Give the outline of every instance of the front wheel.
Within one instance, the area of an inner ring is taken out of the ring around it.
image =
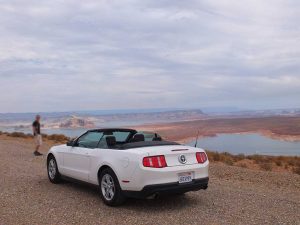
[[[104,203],[109,206],[117,206],[122,204],[125,200],[125,198],[123,194],[117,178],[115,174],[111,169],[108,168],[103,170],[100,174],[99,179],[100,195]]]
[[[50,157],[49,155],[47,166],[48,177],[51,182],[54,183],[59,183],[61,179],[60,174],[58,170],[57,164],[56,160],[52,154]]]

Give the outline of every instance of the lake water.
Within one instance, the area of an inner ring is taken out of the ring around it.
[[[242,153],[248,155],[254,154],[267,155],[275,155],[296,156],[300,156],[300,142],[292,142],[286,141],[276,140],[263,136],[259,134],[254,133],[252,134],[220,134],[215,137],[209,137],[203,138],[198,140],[198,147],[208,150],[220,152],[228,152],[234,154],[238,154]],[[194,142],[190,144],[193,146],[196,143]]]

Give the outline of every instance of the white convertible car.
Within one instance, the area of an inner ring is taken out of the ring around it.
[[[69,178],[99,186],[99,191],[104,203],[111,206],[122,204],[127,197],[144,198],[165,194],[182,194],[189,191],[196,191],[202,189],[206,189],[208,185],[208,167],[209,163],[205,152],[203,149],[180,145],[174,142],[165,141],[157,134],[142,133],[131,129],[111,129],[97,129],[88,131],[76,139],[71,141],[64,145],[55,146],[50,149],[47,156],[47,165],[48,177],[52,183],[57,183],[63,178]]]

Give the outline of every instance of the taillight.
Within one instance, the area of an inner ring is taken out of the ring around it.
[[[203,163],[207,161],[207,156],[205,152],[198,152],[197,151],[196,156],[198,163]]]
[[[160,168],[167,167],[167,162],[166,164],[165,156],[161,155],[159,156],[152,156],[143,158],[143,166],[146,167]]]

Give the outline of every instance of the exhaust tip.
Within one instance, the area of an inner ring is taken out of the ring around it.
[[[158,198],[159,194],[157,193],[155,193],[151,195],[146,198],[147,199],[151,200],[154,199]]]

